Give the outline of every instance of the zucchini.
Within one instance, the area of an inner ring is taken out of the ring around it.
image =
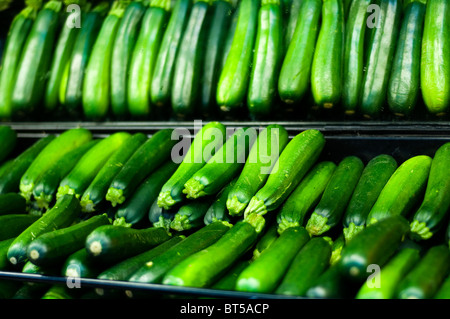
[[[284,10],[287,17],[288,17],[287,20],[285,28],[284,43],[285,51],[286,53],[288,49],[291,42],[293,38],[298,21],[300,21],[300,13],[301,7],[304,1],[305,0],[293,0],[290,5],[285,8]]]
[[[319,32],[311,68],[311,89],[314,101],[317,106],[327,109],[331,109],[341,102],[342,94],[344,52],[345,36],[345,21],[343,4],[341,0],[327,0],[323,2],[322,13],[322,24]]]
[[[30,115],[34,112],[44,96],[45,90],[45,82],[46,75],[49,70],[57,35],[62,7],[62,2],[53,0],[44,4],[42,8],[38,13],[24,45],[16,71],[16,75],[11,95],[12,111],[13,117],[21,118]]]
[[[267,180],[270,174],[274,173],[278,168],[276,165],[279,156],[289,141],[288,133],[283,126],[274,124],[275,125],[269,125],[261,131],[252,146],[245,164],[235,184],[229,193],[227,201],[227,207],[228,211],[231,216],[238,216],[243,214],[245,208],[256,193],[264,184]]]
[[[61,300],[67,300],[76,299],[74,295],[73,294],[73,290],[66,286],[62,285],[54,284],[46,291],[40,299]]]
[[[227,31],[226,39],[224,41],[223,53],[220,66],[220,71],[218,75],[218,79],[216,80],[219,80],[221,72],[223,69],[226,63],[227,58],[231,48],[235,33],[239,16],[239,5],[235,2],[234,9],[230,23],[230,25]],[[216,97],[217,95],[217,87],[218,83],[216,83]],[[217,104],[217,100],[215,96],[215,104]]]
[[[367,26],[368,9],[371,2],[371,0],[362,0],[360,1],[351,1],[348,13],[348,18],[346,23],[343,74],[342,101],[342,105],[346,115],[354,115],[358,107],[364,71],[365,41]]]
[[[448,54],[450,50],[450,2],[443,0],[428,0],[426,11],[422,42],[421,63],[421,72],[420,70],[422,96],[427,110],[432,114],[439,116],[447,114],[450,104],[450,58]]]
[[[365,118],[376,118],[380,115],[386,103],[387,90],[395,52],[402,10],[401,1],[395,0],[381,0],[379,4],[379,15],[377,27],[372,30],[369,42],[368,53],[362,84],[360,95],[359,111]]]
[[[234,35],[232,44],[225,63],[220,75],[217,90],[216,98],[219,108],[224,112],[228,112],[240,108],[245,101],[245,97],[247,93],[250,74],[253,56],[253,51],[256,38],[258,22],[258,14],[261,3],[261,0],[243,0],[239,2],[239,15]]]
[[[82,128],[77,128],[73,129],[70,129],[63,132],[57,137],[49,143],[42,149],[29,166],[21,178],[19,187],[20,189],[20,193],[28,200],[30,200],[33,190],[38,179],[48,172],[48,169],[74,149],[92,140],[92,134],[89,130]]]
[[[308,129],[298,134],[290,140],[278,158],[276,165],[278,168],[275,173],[270,174],[265,184],[253,197],[243,213],[245,218],[252,214],[256,214],[263,215],[280,207],[284,201],[298,185],[309,170],[315,163],[321,153],[325,143],[325,139],[323,135],[320,131],[313,129]]]
[[[106,214],[94,216],[86,220],[81,221],[65,228],[45,233],[39,236],[27,246],[27,259],[36,265],[44,267],[60,263],[64,261],[71,254],[84,247],[85,241],[87,236],[98,227],[109,224],[111,224]]]
[[[214,201],[214,197],[209,197],[207,198],[203,198],[190,201],[180,207],[175,214],[170,224],[170,228],[176,231],[181,232],[200,227],[204,225],[204,218],[208,210]]]
[[[0,120],[11,120],[12,112],[11,97],[18,65],[23,48],[37,14],[37,10],[29,6],[25,6],[14,18],[10,25],[6,39],[1,60],[0,91]]]
[[[208,209],[204,217],[204,221],[205,225],[209,224],[215,221],[221,220],[230,222],[230,220],[226,204],[229,193],[235,184],[237,179],[235,178],[218,193],[214,199],[213,203],[211,205]]]
[[[82,211],[86,213],[91,213],[97,211],[102,204],[104,203],[106,194],[111,182],[128,160],[147,139],[146,135],[142,133],[135,133],[128,138],[110,157],[101,168],[98,172],[95,177],[86,189],[80,199],[80,203],[82,207]]]
[[[317,278],[314,281],[306,291],[305,296],[309,298],[332,299],[343,299],[352,297],[350,291],[349,287],[348,282],[345,277],[341,273],[338,264],[336,264],[329,267]]]
[[[73,278],[95,278],[103,271],[107,268],[107,266],[100,264],[89,254],[87,250],[83,247],[84,248],[80,249],[68,256],[61,268],[61,275],[66,277]]]
[[[170,224],[173,219],[175,214],[176,214],[177,210],[174,208],[167,210],[157,205],[157,201],[154,201],[150,208],[148,212],[148,218],[151,224],[155,227],[164,227],[168,232],[170,229]]]
[[[446,245],[437,245],[429,248],[425,254],[405,277],[401,281],[398,285],[395,296],[399,299],[430,299],[435,295],[442,283],[449,273],[450,267],[450,251]]]
[[[81,197],[96,175],[106,162],[121,146],[127,142],[131,135],[126,132],[116,132],[102,139],[86,152],[79,160],[73,168],[60,182],[56,196],[58,198],[66,194],[74,194],[77,198]]]
[[[431,157],[424,155],[417,155],[403,162],[396,170],[385,185],[368,215],[366,221],[367,225],[377,222],[389,216],[398,215],[407,216],[411,210],[421,199],[426,188],[428,178],[432,161]]]
[[[249,153],[251,146],[256,138],[256,134],[254,130],[246,127],[236,129],[226,141],[208,161],[185,182],[183,192],[190,199],[194,199],[209,195],[216,194],[237,175],[244,165]]]
[[[150,94],[151,98],[151,102],[159,108],[164,105],[170,107],[169,103],[170,101],[173,75],[174,71],[176,58],[186,26],[192,8],[193,0],[177,0],[174,5],[166,29],[162,38],[158,55],[156,59],[152,78]]]
[[[231,226],[231,224],[219,221],[203,227],[186,237],[186,238],[163,253],[148,261],[141,267],[137,271],[132,274],[128,281],[132,282],[149,283],[161,283],[166,273],[171,269],[190,256],[203,249],[209,247],[227,233]],[[130,296],[130,294],[127,290],[127,295]]]
[[[395,290],[400,282],[416,264],[420,259],[420,255],[419,250],[412,248],[405,248],[396,253],[380,271],[377,275],[379,280],[381,281],[379,286],[369,284],[369,282],[363,284],[355,296],[356,299],[393,299],[395,296]]]
[[[159,195],[158,196],[158,205],[166,210],[175,205],[183,201],[185,197],[183,193],[184,185],[191,176],[206,164],[218,149],[221,148],[225,141],[226,135],[226,128],[221,122],[209,122],[201,128],[199,132],[195,134],[195,136],[183,159],[174,173],[166,182],[162,187]]]
[[[258,20],[257,33],[254,46],[253,60],[249,83],[247,98],[247,106],[251,117],[256,118],[265,118],[272,114],[272,106],[276,97],[279,73],[284,51],[284,47],[282,34],[283,18],[280,0],[262,0],[258,15]]]
[[[14,280],[3,280],[1,281],[0,282],[0,299],[11,299],[17,292],[20,288],[21,287],[21,283]]]
[[[284,277],[291,264],[299,250],[308,242],[310,238],[308,232],[302,227],[292,227],[285,231],[266,249],[262,253],[259,257],[250,264],[247,268],[242,271],[237,280],[235,288],[238,291],[265,293],[270,293],[275,290]],[[266,275],[270,273],[270,276]]]
[[[29,244],[39,236],[45,233],[58,229],[65,228],[75,221],[81,210],[78,200],[72,195],[65,195],[57,200],[54,206],[46,212],[28,227],[19,235],[16,238],[9,248],[7,256],[10,262],[14,265],[21,264],[27,260],[26,250]]]
[[[194,116],[197,112],[196,108],[200,101],[201,91],[200,83],[203,71],[202,65],[205,57],[207,34],[210,29],[211,9],[210,0],[194,0],[191,12],[185,28],[179,49],[176,59],[172,82],[171,95],[171,101],[172,111],[175,116],[182,118]]]
[[[308,290],[324,271],[328,268],[332,250],[331,245],[322,237],[317,237],[309,240],[294,257],[287,270],[285,275],[275,291],[276,294],[295,296],[304,296]]]
[[[306,228],[311,236],[316,236],[321,235],[333,228],[340,223],[345,210],[357,184],[364,168],[364,164],[361,159],[355,156],[347,156],[339,163],[328,183],[319,202],[315,208],[306,224]]]
[[[24,214],[20,213],[21,214],[9,214],[0,216],[0,241],[1,241],[15,237],[19,235],[40,217],[28,214]]]
[[[408,116],[412,114],[417,104],[420,91],[420,72],[422,35],[423,33],[426,5],[418,1],[414,1],[409,4],[404,11],[395,55],[389,80],[387,91],[387,102],[391,113],[400,116]]]
[[[117,30],[114,40],[111,56],[112,61],[111,66],[111,107],[112,113],[116,119],[125,119],[129,115],[128,111],[127,96],[127,87],[129,72],[130,62],[133,50],[136,43],[139,32],[146,7],[142,1],[131,1],[126,8]]]
[[[300,183],[281,206],[279,211],[277,214],[277,230],[280,234],[290,227],[304,226],[304,220],[307,214],[311,212],[311,209],[317,205],[336,168],[336,163],[329,161],[322,161],[317,164],[311,169]]]
[[[155,63],[170,12],[172,3],[168,0],[152,0],[142,19],[142,24],[130,61],[128,83],[128,110],[131,117],[140,119],[147,118],[152,112],[150,94],[152,78]]]
[[[236,283],[237,280],[240,274],[246,267],[250,265],[250,261],[246,260],[238,260],[224,275],[213,284],[211,285],[211,289],[232,291],[235,289]]]
[[[0,241],[0,270],[2,271],[10,269],[11,267],[12,266],[7,257],[7,252],[11,244],[15,239],[15,237],[13,237],[8,239]]]
[[[402,215],[394,215],[385,218],[374,224],[369,225],[359,233],[355,235],[353,239],[348,242],[342,252],[341,258],[338,263],[341,274],[345,277],[358,282],[362,281],[368,277],[367,268],[370,264],[376,264],[381,268],[395,252],[409,232],[409,223]]]
[[[370,211],[385,185],[397,168],[397,162],[392,156],[385,154],[377,155],[369,161],[363,171],[345,211],[343,219],[343,231],[346,242],[348,241],[357,233],[365,227],[367,217]]]
[[[276,223],[272,223],[268,226],[266,226],[266,228],[263,234],[261,234],[253,249],[253,252],[252,261],[255,260],[260,257],[262,253],[272,245],[279,237],[279,235],[277,231],[277,225]]]
[[[0,163],[1,163],[7,159],[9,159],[10,154],[11,155],[15,148],[17,144],[17,132],[9,126],[3,125],[1,126],[0,127],[0,139],[2,140],[2,144],[0,147]]]
[[[447,276],[447,277],[443,282],[434,296],[433,299],[450,299],[450,276]]]
[[[158,168],[170,158],[172,149],[176,142],[172,138],[173,129],[161,129],[154,134],[137,149],[120,170],[112,180],[105,195],[105,199],[110,202],[113,207],[123,203],[135,190],[138,186],[147,176]]]
[[[8,193],[0,194],[0,216],[1,216],[12,214],[25,214],[27,211],[27,204],[25,198],[19,194],[14,192],[12,192]]]
[[[332,250],[330,260],[330,265],[334,265],[335,264],[340,260],[342,253],[342,251],[345,246],[345,240],[344,235],[343,233],[339,233],[339,235],[331,242]]]
[[[108,13],[103,21],[97,37],[91,51],[88,63],[86,67],[82,90],[82,106],[83,114],[86,119],[95,121],[104,120],[110,110],[110,101],[111,87],[110,89],[112,54],[114,43],[114,39],[125,9],[126,4],[121,1],[114,1]]]
[[[299,14],[299,20],[296,25],[295,29],[285,55],[280,71],[278,83],[278,92],[282,101],[288,104],[296,103],[303,99],[309,88],[311,81],[311,70],[317,38],[319,33],[322,10],[322,1],[318,0],[303,0]]]

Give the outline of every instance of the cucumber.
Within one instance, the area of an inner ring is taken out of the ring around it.
[[[268,226],[266,226],[264,233],[260,235],[260,237],[256,243],[254,247],[253,252],[252,261],[255,260],[260,257],[262,253],[272,245],[279,237],[279,235],[277,231],[277,223],[273,223]],[[235,288],[234,286],[233,289]]]
[[[254,130],[247,127],[237,128],[226,141],[206,163],[204,166],[197,171],[185,182],[183,192],[190,199],[194,199],[209,195],[215,195],[238,174],[244,165],[249,153],[250,148],[256,138],[256,134]]]
[[[399,299],[428,299],[432,298],[438,290],[445,278],[448,276],[450,268],[450,251],[446,245],[437,245],[429,248],[425,254],[412,269],[402,280],[398,285],[395,296]]]
[[[214,199],[213,203],[211,205],[208,209],[204,217],[204,221],[205,225],[207,225],[215,221],[221,220],[230,222],[230,220],[226,204],[228,196],[231,190],[235,184],[237,179],[235,178],[218,193]]]
[[[380,154],[369,161],[363,171],[345,211],[343,219],[343,231],[346,242],[350,240],[353,236],[365,227],[367,217],[370,211],[382,190],[398,166],[396,161],[392,156],[385,154]]]
[[[332,250],[330,244],[323,237],[317,237],[309,240],[295,256],[287,270],[285,275],[275,291],[276,294],[295,296],[304,296],[308,290],[324,271],[328,268]]]
[[[314,280],[314,281],[306,291],[305,296],[309,298],[332,299],[343,299],[353,297],[349,291],[348,282],[345,277],[341,273],[338,264],[335,264],[326,269],[319,277]]]
[[[446,194],[447,194],[450,188],[449,177],[450,171],[447,162],[448,155],[450,151],[450,143],[447,143],[438,148],[433,158],[430,169],[424,197],[419,209],[414,214],[411,223],[411,237],[418,241],[430,239],[443,225],[448,214],[448,210],[450,206],[450,200]]]
[[[195,200],[188,202],[180,207],[175,214],[170,224],[170,228],[176,231],[181,232],[193,229],[200,227],[204,225],[204,218],[208,210],[214,201],[213,196],[208,198],[203,198]]]
[[[295,29],[285,55],[280,71],[278,83],[278,92],[282,101],[288,104],[296,103],[302,100],[310,87],[311,79],[311,70],[317,38],[319,33],[322,10],[322,1],[318,0],[303,0],[299,14],[299,20],[296,25]]]
[[[341,221],[343,215],[361,175],[364,168],[364,164],[361,159],[355,156],[347,156],[339,163],[328,183],[319,202],[315,208],[306,224],[306,228],[311,236],[319,236],[338,225]]]
[[[19,213],[21,214],[12,214],[4,215],[0,216],[0,241],[1,241],[15,237],[19,235],[40,217],[37,216]]]
[[[432,161],[431,157],[424,155],[417,155],[403,162],[396,170],[385,185],[368,215],[366,221],[367,225],[377,222],[389,216],[396,215],[401,215],[406,217],[414,206],[420,201],[426,188],[428,178]]]
[[[284,201],[298,185],[309,170],[315,163],[321,153],[325,143],[325,139],[323,135],[320,131],[313,129],[308,129],[298,134],[290,140],[280,155],[276,164],[278,168],[276,172],[270,174],[265,184],[253,197],[244,212],[244,219],[253,214],[263,215],[280,207]]]
[[[64,228],[74,222],[81,210],[79,202],[73,195],[66,195],[57,200],[57,201],[53,207],[46,212],[28,227],[19,235],[16,238],[9,248],[7,256],[10,262],[14,265],[21,264],[27,260],[26,250],[29,244],[39,236],[54,230]]]
[[[156,59],[152,78],[150,94],[152,103],[160,109],[163,105],[170,107],[170,102],[172,82],[176,58],[186,26],[192,8],[193,0],[177,0],[174,5],[167,26],[166,30],[161,41],[160,48]]]
[[[301,7],[304,1],[305,0],[293,0],[290,5],[285,8],[285,12],[287,16],[287,21],[285,25],[285,30],[284,43],[285,51],[286,53],[292,40],[295,32],[296,27],[300,17],[300,13]]]
[[[395,290],[400,282],[416,264],[420,259],[420,255],[419,250],[412,248],[405,248],[396,253],[380,271],[377,275],[380,282],[380,286],[370,284],[370,282],[364,283],[358,291],[355,297],[357,299],[393,299],[395,296]]]
[[[224,144],[226,137],[226,128],[221,122],[212,122],[206,123],[195,136],[183,159],[174,173],[161,188],[160,194],[158,196],[158,205],[162,208],[167,209],[183,201],[185,197],[183,193],[184,185],[190,178],[192,175],[205,165],[219,148]]]
[[[336,168],[336,163],[329,161],[322,161],[314,166],[290,195],[282,205],[277,215],[277,230],[280,234],[291,227],[304,226],[304,220],[306,216],[318,203]]]
[[[352,238],[346,245],[342,252],[341,258],[338,263],[341,274],[350,280],[361,282],[366,279],[370,273],[367,272],[368,266],[372,264],[376,264],[381,268],[395,252],[409,232],[409,223],[402,215],[393,215],[368,226]]]
[[[139,1],[131,1],[126,8],[116,32],[112,53],[111,74],[111,107],[112,113],[116,119],[125,119],[129,115],[128,111],[127,96],[127,87],[130,62],[133,50],[137,40],[142,21],[146,8],[143,2]]]
[[[25,214],[27,211],[27,205],[26,201],[23,196],[19,194],[14,192],[12,192],[8,193],[0,194],[0,216],[2,216],[12,214]]]
[[[45,91],[45,80],[46,75],[49,70],[58,31],[60,16],[63,4],[59,1],[49,1],[43,5],[42,9],[38,13],[24,45],[16,71],[16,75],[12,89],[11,98],[13,118],[21,118],[32,114],[37,109],[38,105],[42,101]]]
[[[209,0],[194,0],[191,12],[185,28],[179,49],[176,59],[172,82],[171,97],[172,113],[179,118],[189,118],[193,116],[197,113],[197,106],[200,101],[201,91],[200,83],[203,71],[202,65],[205,57],[207,35],[210,28],[211,8]]]
[[[288,133],[284,127],[280,125],[274,124],[266,127],[261,131],[252,146],[245,164],[235,184],[229,193],[227,201],[227,207],[228,211],[231,216],[239,216],[243,214],[245,208],[256,193],[264,184],[267,180],[270,174],[279,168],[276,165],[279,156],[289,141]]]
[[[243,0],[239,2],[239,15],[234,35],[232,44],[225,63],[220,75],[217,90],[216,98],[219,108],[224,112],[229,112],[241,108],[245,101],[245,97],[247,93],[250,74],[253,56],[253,51],[256,39],[258,23],[258,14],[261,3],[261,0]]]
[[[9,126],[3,125],[1,126],[0,127],[0,139],[1,139],[3,143],[0,147],[0,163],[5,162],[3,161],[7,160],[14,150],[17,144],[17,132]]]
[[[70,278],[95,278],[103,271],[107,268],[107,266],[100,264],[89,254],[87,250],[83,247],[82,249],[78,250],[67,257],[61,269],[61,275]]]
[[[450,276],[447,276],[447,277],[443,282],[434,296],[433,299],[450,299]]]
[[[201,250],[211,246],[226,234],[230,228],[231,224],[219,221],[203,227],[188,236],[179,243],[170,248],[162,254],[148,261],[141,267],[137,271],[132,274],[128,281],[132,282],[147,283],[161,283],[166,273],[171,269],[190,256]],[[127,290],[127,295],[130,296],[130,294]]]
[[[147,139],[146,135],[142,133],[135,133],[128,138],[110,157],[101,168],[98,172],[95,177],[86,189],[80,199],[80,203],[82,207],[82,211],[86,213],[91,213],[97,211],[104,203],[106,194],[111,182],[128,160]]]
[[[421,77],[421,90],[423,99],[427,110],[432,114],[439,116],[447,114],[450,104],[450,58],[448,54],[450,50],[450,2],[443,0],[428,0],[425,16],[425,20],[422,41],[421,64],[420,79]]]
[[[341,102],[342,94],[344,52],[345,36],[345,20],[343,4],[341,0],[327,0],[323,2],[322,13],[322,24],[319,32],[311,68],[311,89],[314,101],[317,106],[327,109],[331,109]]]
[[[21,178],[19,187],[20,189],[20,193],[29,201],[36,183],[48,170],[52,166],[63,157],[67,155],[70,151],[92,140],[92,134],[89,130],[82,128],[73,128],[65,131],[45,146],[29,166]]]
[[[105,199],[110,202],[113,207],[123,203],[135,190],[138,186],[147,176],[158,168],[170,158],[172,149],[176,142],[172,138],[173,129],[161,129],[154,134],[137,149],[116,175],[109,186],[106,194]]]
[[[9,27],[8,33],[6,37],[6,42],[4,46],[1,62],[0,89],[0,120],[11,120],[12,112],[11,97],[18,65],[23,48],[37,14],[37,10],[29,6],[25,6],[14,18]]]
[[[414,1],[409,4],[404,11],[395,55],[389,80],[387,92],[387,102],[391,113],[400,116],[407,116],[411,115],[416,107],[420,91],[420,79],[421,47],[425,15],[426,9],[426,5],[418,1]]]
[[[342,100],[342,105],[346,115],[354,115],[356,112],[358,107],[364,71],[364,64],[365,48],[364,43],[366,35],[367,26],[368,8],[371,3],[371,0],[363,0],[361,1],[351,1],[348,13],[348,18],[346,23],[345,36],[344,58],[343,75]]]
[[[129,69],[129,74],[127,86],[128,94],[128,110],[132,118],[143,119],[147,118],[152,113],[150,94],[153,71],[158,52],[170,12],[171,4],[170,0],[152,0],[142,19],[142,25],[131,57]]]
[[[240,291],[266,293],[270,293],[275,290],[284,277],[291,264],[299,250],[308,242],[310,238],[308,232],[302,227],[291,227],[280,235],[269,248],[265,249],[259,257],[250,264],[247,268],[242,271],[237,280],[235,290]],[[270,276],[266,275],[270,272]]]
[[[359,110],[360,114],[369,119],[379,117],[386,103],[387,90],[395,52],[402,10],[401,1],[395,0],[381,0],[379,3],[379,15],[377,28],[372,29],[369,43],[367,60],[365,66],[366,73],[364,73],[360,95]]]
[[[2,271],[9,270],[12,266],[7,257],[7,252],[11,244],[15,239],[15,237],[13,237],[8,239],[0,241],[0,270]]]
[[[64,261],[71,254],[84,247],[85,241],[87,236],[98,227],[109,224],[111,224],[106,214],[94,216],[86,220],[81,221],[63,229],[59,229],[40,235],[32,242],[27,247],[27,256],[29,261],[39,266],[50,266]]]

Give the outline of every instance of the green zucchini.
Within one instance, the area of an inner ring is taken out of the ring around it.
[[[61,1],[49,1],[43,5],[42,9],[38,13],[22,50],[22,53],[17,67],[15,80],[11,98],[13,117],[19,118],[28,116],[35,111],[45,94],[45,85],[46,81],[43,80],[49,70],[53,51],[56,40],[62,6]]]
[[[450,299],[450,274],[442,283],[438,290],[434,296],[433,299]]]
[[[395,297],[399,299],[429,299],[433,297],[441,285],[444,280],[448,275],[450,270],[450,249],[445,245],[437,245],[429,248],[425,254],[405,277],[401,281],[398,285],[396,292]]]
[[[407,216],[411,210],[421,199],[426,188],[428,178],[432,161],[431,157],[424,155],[417,155],[407,160],[399,166],[385,185],[368,215],[366,221],[367,225],[377,222],[384,218],[394,215],[398,215]]]
[[[104,198],[110,202],[113,207],[123,203],[133,192],[144,179],[169,159],[175,142],[172,138],[173,129],[161,129],[154,134],[138,148],[119,171],[111,182]]]
[[[370,211],[385,185],[397,168],[397,162],[392,156],[385,154],[377,155],[369,161],[363,171],[345,211],[343,219],[343,230],[346,242],[348,241],[357,233],[365,227],[367,217]]]
[[[122,1],[114,1],[107,15],[104,19],[95,42],[92,47],[88,63],[86,67],[82,90],[82,108],[85,119],[97,121],[104,120],[110,110],[110,99],[111,87],[110,89],[111,74],[112,52],[114,44],[114,39],[126,6]]]
[[[98,172],[95,177],[86,189],[80,199],[80,203],[82,207],[82,211],[86,213],[91,213],[98,210],[104,202],[106,194],[111,182],[128,160],[147,139],[146,135],[142,133],[135,133],[128,138],[110,157],[101,168]]]
[[[311,70],[317,38],[319,33],[322,10],[322,1],[318,0],[303,0],[299,14],[299,20],[296,25],[295,29],[285,55],[280,71],[278,83],[278,92],[282,101],[288,104],[292,104],[301,101],[306,94],[310,86],[311,80]]]
[[[218,193],[214,199],[213,203],[211,205],[208,209],[204,217],[204,221],[205,225],[206,225],[218,220],[230,221],[230,220],[226,204],[228,196],[231,190],[235,184],[237,179],[235,178]]]
[[[168,0],[152,0],[142,19],[142,24],[130,61],[128,83],[128,107],[131,117],[139,119],[146,118],[152,113],[150,94],[153,72],[156,60],[171,8],[171,2]]]
[[[330,260],[330,265],[333,265],[337,263],[340,259],[342,255],[342,251],[345,246],[345,240],[344,235],[342,232],[331,242],[332,250]],[[326,238],[325,235],[324,238]]]
[[[300,21],[300,13],[301,7],[304,1],[305,0],[293,0],[290,5],[284,10],[288,18],[287,17],[287,22],[285,24],[285,28],[284,43],[285,51],[286,53],[288,49],[291,42],[293,38],[298,21]]]
[[[146,7],[142,1],[131,1],[129,5],[126,8],[117,30],[114,41],[111,60],[115,62],[111,63],[111,107],[112,113],[116,119],[124,119],[128,117],[127,91],[127,87],[130,63],[133,50],[136,43],[139,32]]]
[[[150,208],[148,212],[148,218],[151,224],[155,227],[162,227],[166,228],[167,231],[170,231],[170,224],[174,217],[177,211],[176,208],[172,208],[169,210],[167,210],[157,205],[157,201],[154,201]]]
[[[253,249],[253,253],[252,260],[255,260],[260,257],[262,253],[272,245],[279,237],[279,235],[277,231],[277,224],[275,223],[271,223],[270,225],[265,227],[265,231],[261,234]]]
[[[40,286],[23,284],[16,292],[11,298],[12,299],[20,299],[25,300],[23,299],[29,300],[36,299],[40,299],[47,288],[46,286]]]
[[[170,228],[176,231],[180,232],[200,227],[204,225],[204,218],[208,210],[214,201],[214,197],[209,197],[207,198],[202,198],[187,202],[180,207],[175,214],[170,224]]]
[[[13,265],[21,264],[27,260],[26,250],[29,244],[39,236],[54,230],[64,228],[70,225],[78,216],[81,210],[79,202],[73,195],[66,195],[57,200],[57,201],[53,207],[46,212],[28,227],[19,235],[16,238],[9,248],[7,257]]]
[[[395,297],[395,290],[400,282],[416,264],[420,259],[420,254],[419,250],[412,248],[405,248],[396,253],[379,272],[377,275],[380,282],[379,286],[369,282],[364,283],[358,291],[355,297],[357,299],[391,299]]]
[[[111,224],[106,214],[92,216],[88,220],[83,220],[70,226],[45,233],[39,236],[27,246],[27,259],[38,266],[49,266],[63,262],[69,255],[84,247],[85,241],[87,236],[99,226]]]
[[[25,198],[19,194],[14,192],[12,192],[8,193],[0,194],[0,216],[1,216],[12,214],[25,214],[27,211],[27,204]]]
[[[3,125],[1,126],[0,127],[0,138],[2,142],[2,144],[0,147],[0,163],[1,163],[6,160],[7,160],[14,150],[17,144],[17,132],[9,126]]]
[[[23,48],[37,14],[37,11],[31,7],[25,6],[14,18],[10,25],[6,38],[6,42],[4,46],[4,51],[1,60],[0,91],[0,120],[11,120],[12,112],[11,97],[18,65]]]
[[[61,275],[66,277],[73,278],[95,278],[103,271],[107,268],[107,266],[100,264],[89,254],[87,250],[83,247],[84,248],[80,249],[68,256],[61,268]]]
[[[261,3],[261,0],[243,0],[239,2],[239,15],[234,35],[232,44],[225,63],[220,75],[217,90],[216,99],[218,105],[223,112],[228,112],[241,107],[245,101],[245,97],[247,93],[250,74],[253,56],[253,51],[256,38],[258,21],[258,14]]]
[[[224,144],[226,137],[226,128],[221,122],[209,122],[200,129],[200,130],[195,136],[183,159],[174,173],[166,182],[162,187],[159,195],[158,196],[158,205],[166,209],[167,209],[183,201],[185,197],[183,193],[184,185],[191,176],[206,164],[218,149]]]
[[[244,165],[249,153],[251,146],[256,138],[256,134],[254,130],[246,127],[236,129],[226,141],[208,161],[185,182],[183,192],[190,199],[194,199],[205,196],[216,194],[237,175]]]
[[[379,15],[377,27],[373,29],[370,37],[367,57],[360,95],[359,111],[365,118],[376,118],[380,115],[386,103],[387,90],[395,52],[402,10],[401,1],[395,0],[381,0],[379,4]]]
[[[256,193],[264,184],[267,180],[270,174],[274,173],[278,168],[276,165],[279,156],[289,141],[288,133],[283,126],[274,124],[266,127],[261,131],[252,146],[245,164],[235,184],[229,193],[227,201],[227,207],[228,211],[231,216],[238,216],[243,214],[245,208]]]
[[[0,270],[2,271],[9,270],[12,266],[7,257],[7,252],[11,244],[15,239],[15,237],[13,237],[8,239],[0,241]]]
[[[17,292],[21,286],[21,283],[16,281],[17,280],[3,280],[1,281],[0,282],[0,299],[11,299]]]
[[[396,51],[389,80],[387,91],[387,102],[391,113],[400,116],[408,116],[412,114],[416,106],[420,92],[420,79],[421,47],[425,15],[426,9],[426,5],[417,1],[413,1],[404,11]]]
[[[447,194],[450,189],[449,176],[450,172],[447,161],[450,150],[450,143],[446,143],[437,150],[432,161],[424,197],[419,209],[414,214],[411,223],[411,231],[410,235],[416,240],[425,240],[429,239],[440,229],[448,214],[448,210],[450,207],[450,199]]]
[[[174,115],[181,118],[192,117],[197,113],[196,107],[200,101],[201,91],[200,83],[203,71],[202,65],[205,57],[206,45],[208,31],[210,30],[211,8],[209,0],[194,0],[191,12],[185,28],[179,49],[176,59],[172,82],[171,95],[171,101],[172,111]]]
[[[347,278],[360,282],[368,278],[367,267],[372,264],[376,264],[381,268],[395,252],[409,232],[409,223],[402,215],[396,215],[387,217],[374,224],[370,224],[364,229],[353,237],[346,245],[342,252],[341,258],[338,264],[342,275]]]
[[[300,183],[281,206],[279,211],[277,214],[277,230],[280,234],[290,227],[304,226],[304,220],[306,216],[318,203],[336,168],[336,163],[329,161],[322,161],[317,164],[311,169]]]
[[[364,164],[361,159],[355,156],[347,156],[339,163],[328,183],[319,202],[315,208],[306,224],[306,228],[311,236],[316,236],[321,235],[333,228],[340,223],[343,215],[361,175],[364,168]]]
[[[233,12],[229,27],[227,30],[227,34],[226,37],[224,41],[223,53],[220,66],[220,74],[219,72],[217,81],[219,80],[221,72],[222,71],[224,67],[231,48],[235,33],[239,16],[239,6],[235,1],[234,8],[234,12]],[[217,84],[219,83],[216,83],[216,97],[217,95]],[[215,96],[215,104],[217,104],[217,100]]]
[[[283,232],[273,243],[269,248],[265,249],[259,257],[250,264],[247,268],[242,271],[237,280],[235,289],[239,291],[266,293],[272,293],[283,279],[291,264],[298,252],[310,239],[308,232],[301,226],[299,227],[292,227]]]
[[[316,279],[328,268],[332,250],[331,245],[323,237],[317,237],[309,240],[294,257],[285,274],[282,280],[274,292],[277,294],[295,296],[304,296],[306,292],[313,284]]]
[[[422,96],[428,111],[432,114],[439,116],[447,114],[450,104],[450,58],[448,54],[450,50],[450,3],[445,0],[428,0],[425,16],[425,21],[422,39],[421,66],[420,76],[421,80],[421,88]]]
[[[21,214],[9,214],[0,216],[0,241],[1,241],[15,237],[19,235],[40,217],[28,214],[24,214],[20,213]]]
[[[21,194],[28,200],[31,198],[32,192],[38,179],[46,173],[50,167],[51,167],[60,159],[65,156],[74,149],[92,140],[92,134],[89,130],[82,128],[73,128],[75,129],[70,129],[63,132],[42,149],[27,169],[21,178],[19,187]]]
[[[211,289],[232,291],[235,289],[236,283],[237,280],[240,274],[245,268],[249,266],[251,262],[248,260],[238,260],[224,275],[213,284],[211,285]]]
[[[345,21],[343,4],[341,0],[327,0],[323,2],[322,13],[322,24],[319,32],[311,68],[311,89],[315,104],[326,109],[331,109],[341,102],[342,94],[343,72],[345,33]]]
[[[338,264],[336,264],[329,267],[317,278],[314,281],[306,291],[305,296],[309,298],[330,299],[343,299],[353,297],[349,291],[348,282],[345,277],[341,273]]]
[[[73,290],[68,287],[64,285],[53,284],[47,291],[46,291],[40,299],[61,300],[67,300],[76,299],[73,295]]]
[[[450,249],[450,222],[446,230],[445,235],[445,241],[448,245]]]

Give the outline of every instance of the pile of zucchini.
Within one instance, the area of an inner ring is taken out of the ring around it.
[[[99,137],[81,126],[56,134],[48,134],[20,148],[17,142],[17,133],[8,126],[0,126],[1,151],[0,168],[0,270],[72,278],[87,278],[135,283],[207,288],[291,297],[387,299],[406,298],[450,298],[450,228],[448,211],[450,207],[450,142],[440,146],[433,156],[416,155],[400,163],[390,154],[379,154],[366,163],[356,156],[348,155],[338,161],[324,157],[326,138],[319,130],[309,129],[290,136],[283,126],[275,124],[260,128],[238,127],[232,130],[219,122],[208,122],[196,134],[188,135],[188,147],[180,158],[175,129],[161,129],[151,134],[119,132]],[[72,289],[57,284],[0,280],[0,298],[78,298],[141,297],[142,290],[103,288]]]
[[[32,1],[16,15],[10,25],[2,57],[0,85],[0,118],[4,120],[45,119],[81,119],[91,121],[119,120],[190,119],[197,117],[213,119],[230,118],[270,119],[277,114],[297,114],[299,118],[307,114],[315,118],[353,119],[418,118],[444,118],[448,115],[450,102],[450,3],[446,0],[362,0],[354,1],[332,0],[235,0],[66,1]],[[74,3],[80,10],[71,11]]]

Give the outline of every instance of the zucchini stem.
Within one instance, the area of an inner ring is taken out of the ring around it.
[[[312,236],[318,236],[324,233],[330,229],[331,228],[328,224],[327,226],[328,218],[322,216],[314,212],[311,216],[307,223],[306,228],[306,229],[310,234]]]

